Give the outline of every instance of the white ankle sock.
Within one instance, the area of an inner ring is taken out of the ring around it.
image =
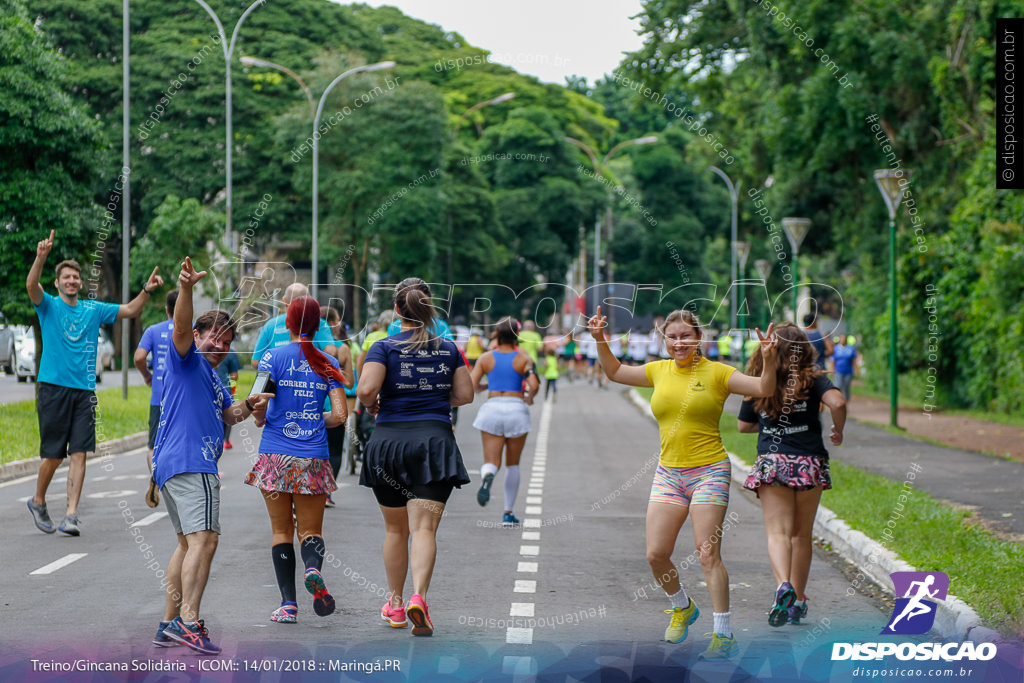
[[[689,605],[689,600],[684,588],[680,585],[680,589],[675,595],[670,595],[666,592],[673,608],[685,609]]]
[[[481,467],[481,478],[489,474],[494,475],[498,472],[498,468],[496,465],[489,463],[484,463]]]
[[[520,465],[508,465],[506,468],[506,473],[504,481],[504,509],[507,511],[513,511],[515,501],[518,491],[521,478]]]
[[[730,618],[731,612],[721,613],[713,612],[713,632],[732,637],[732,632],[730,626]]]

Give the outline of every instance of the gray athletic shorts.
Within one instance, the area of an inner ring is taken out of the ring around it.
[[[473,424],[473,428],[492,434],[508,438],[520,436],[530,431],[531,423],[529,408],[523,400],[517,397],[494,397],[487,400],[479,410]]]
[[[200,531],[210,530],[220,534],[219,512],[220,504],[220,481],[217,475],[209,473],[184,473],[175,476],[165,482],[161,490],[171,523],[176,533],[187,535]]]

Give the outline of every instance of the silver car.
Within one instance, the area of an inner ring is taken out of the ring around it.
[[[35,381],[36,365],[36,350],[34,333],[31,327],[25,326],[16,326],[14,330],[14,372],[18,382]],[[101,383],[103,371],[107,368],[113,370],[114,348],[105,331],[101,329],[97,340],[96,381]]]

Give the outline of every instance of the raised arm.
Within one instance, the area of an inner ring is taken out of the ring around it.
[[[51,230],[50,236],[47,238],[38,242],[36,256],[28,274],[26,282],[26,287],[30,298],[34,305],[40,305],[44,297],[44,290],[40,283],[43,266],[53,246],[55,231]]]
[[[196,272],[191,262],[190,257],[186,256],[179,278],[179,297],[174,311],[172,340],[175,350],[182,359],[186,356],[194,343],[193,324],[193,286],[207,275],[207,271]]]
[[[644,366],[625,366],[612,353],[608,344],[608,338],[605,330],[607,325],[607,317],[601,315],[601,309],[598,305],[596,313],[588,322],[588,329],[593,337],[597,344],[598,358],[607,377],[611,380],[624,385],[643,387],[653,387],[647,376]]]
[[[163,285],[163,280],[161,276],[157,274],[158,268],[155,267],[152,273],[141,291],[132,301],[127,304],[120,305],[117,315],[117,319],[132,318],[137,318],[141,313],[145,304],[148,302],[152,294],[158,287]]]
[[[770,323],[768,328],[763,335],[758,327],[755,330],[760,341],[763,360],[763,369],[760,377],[752,377],[737,371],[730,375],[728,382],[728,390],[733,393],[754,397],[764,397],[774,395],[776,384],[777,360],[776,346],[777,342],[774,336],[773,323]]]

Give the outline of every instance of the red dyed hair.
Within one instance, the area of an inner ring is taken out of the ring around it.
[[[312,342],[312,338],[319,329],[320,321],[320,307],[316,300],[309,296],[302,296],[292,300],[288,307],[286,317],[286,326],[289,331],[300,336],[300,343],[303,354],[312,369],[316,374],[325,379],[333,379],[339,383],[344,382],[339,370],[330,363],[327,358]]]

